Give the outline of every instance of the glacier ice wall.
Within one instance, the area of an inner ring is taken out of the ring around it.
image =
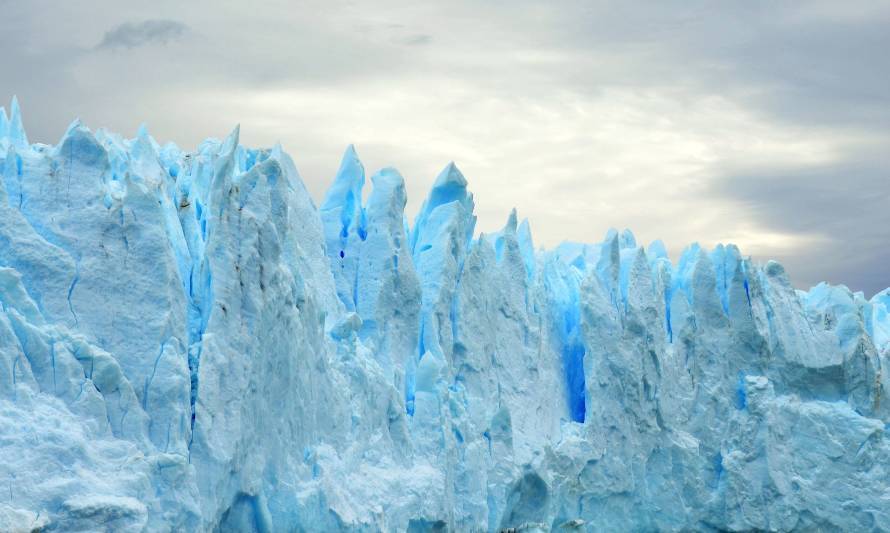
[[[305,531],[689,530],[890,530],[890,315],[890,289],[868,299],[841,286],[820,285],[807,292],[795,291],[779,263],[755,264],[731,244],[708,251],[692,244],[674,265],[659,242],[641,248],[630,232],[611,232],[598,244],[565,243],[550,252],[534,248],[528,223],[512,213],[501,232],[477,235],[468,181],[452,163],[442,171],[412,225],[405,219],[405,180],[390,167],[373,175],[366,195],[365,170],[351,146],[322,205],[316,209],[291,159],[278,147],[259,151],[239,145],[237,128],[226,140],[207,140],[193,153],[157,144],[143,128],[134,140],[73,123],[56,146],[28,143],[16,101],[0,117],[0,530]]]

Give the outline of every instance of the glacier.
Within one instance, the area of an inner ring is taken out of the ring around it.
[[[133,140],[73,122],[56,146],[28,142],[17,102],[0,118],[0,531],[734,531],[757,530],[890,531],[890,288],[869,299],[842,286],[823,285],[796,291],[780,263],[756,264],[731,244],[708,250],[693,244],[673,263],[660,242],[640,247],[632,233],[610,231],[599,244],[565,243],[549,251],[534,246],[529,223],[512,212],[501,231],[479,235],[467,181],[453,163],[442,171],[412,224],[405,218],[405,180],[388,167],[369,177],[351,145],[325,198],[317,208],[283,148],[251,149],[240,145],[237,127],[225,140],[207,139],[193,153],[158,143],[142,127]]]

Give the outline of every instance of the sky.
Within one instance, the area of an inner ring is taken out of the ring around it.
[[[134,3],[94,0],[67,2],[0,0],[4,20],[0,43],[0,102],[18,96],[31,142],[56,143],[73,118],[134,137],[143,121],[158,142],[172,141],[191,151],[206,137],[222,138],[240,123],[242,144],[266,148],[280,141],[293,158],[316,203],[320,203],[347,146],[354,143],[369,175],[382,167],[395,166],[407,180],[409,219],[413,219],[439,170],[453,160],[471,183],[481,232],[499,230],[513,207],[529,219],[536,245],[552,248],[563,240],[599,242],[609,228],[631,228],[640,244],[661,238],[674,259],[688,243],[734,243],[757,261],[780,260],[799,289],[825,280],[872,294],[890,285],[890,13],[890,2],[622,1],[273,2],[161,1]]]

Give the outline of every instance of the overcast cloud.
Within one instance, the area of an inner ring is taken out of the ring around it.
[[[205,136],[222,137],[238,122],[246,145],[270,146],[279,140],[293,156],[309,189],[318,201],[334,175],[344,148],[354,142],[369,172],[392,164],[407,178],[410,217],[419,207],[436,173],[452,159],[469,178],[484,232],[500,228],[512,207],[530,219],[536,243],[552,247],[563,239],[598,242],[609,227],[631,228],[642,243],[661,237],[675,257],[686,243],[734,242],[757,260],[780,259],[800,288],[824,279],[872,294],[890,283],[890,2],[620,2],[598,1],[313,2],[155,2],[123,7],[120,2],[2,2],[5,24],[0,36],[0,99],[18,95],[31,141],[56,142],[73,117],[132,136],[143,121],[157,139],[193,149]]]

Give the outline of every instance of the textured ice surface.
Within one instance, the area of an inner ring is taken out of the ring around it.
[[[641,248],[630,232],[610,232],[600,244],[565,243],[552,251],[534,250],[529,225],[512,214],[501,232],[478,236],[467,181],[454,164],[445,167],[412,225],[405,220],[405,182],[393,168],[373,174],[367,194],[364,168],[351,146],[321,207],[315,208],[290,158],[279,149],[255,150],[239,146],[237,128],[225,141],[207,140],[193,153],[158,144],[143,130],[132,140],[74,123],[55,147],[28,143],[16,103],[0,119],[0,529],[189,531],[492,531],[510,527],[528,530],[890,530],[890,403],[890,291],[867,299],[842,287],[821,284],[808,292],[794,291],[779,263],[755,265],[732,245],[708,251],[693,244],[674,265],[659,242]]]

